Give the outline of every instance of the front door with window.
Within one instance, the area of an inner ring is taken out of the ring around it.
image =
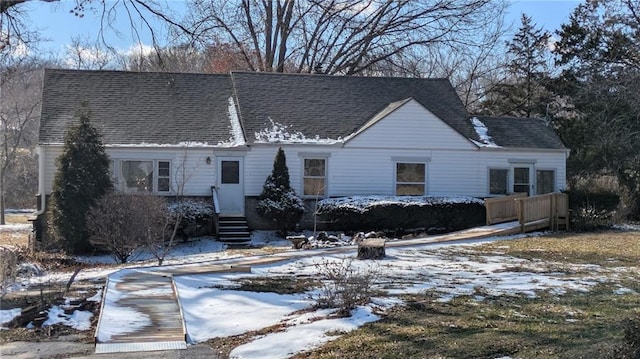
[[[244,215],[244,202],[243,179],[243,157],[217,157],[217,177],[218,197],[220,204],[221,215],[235,215],[239,216]]]
[[[534,195],[533,166],[528,164],[514,164],[512,168],[512,185],[513,193],[526,193],[529,195]]]

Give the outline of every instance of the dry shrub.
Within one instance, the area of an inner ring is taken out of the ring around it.
[[[10,284],[15,280],[17,274],[18,262],[18,254],[13,250],[4,247],[0,247],[0,294],[4,293],[6,287]]]
[[[338,315],[343,317],[350,316],[350,312],[357,306],[369,303],[373,294],[372,288],[373,282],[377,274],[377,270],[373,268],[360,269],[353,265],[353,259],[349,258],[345,258],[337,262],[324,259],[315,265],[318,274],[322,280],[320,290],[311,296],[316,303],[316,307],[321,308],[338,308]]]
[[[163,198],[147,194],[128,194],[116,192],[110,192],[99,200],[91,209],[88,216],[87,226],[90,232],[90,241],[92,245],[108,252],[119,262],[124,263],[137,251],[164,235],[165,224],[167,216],[166,203]]]

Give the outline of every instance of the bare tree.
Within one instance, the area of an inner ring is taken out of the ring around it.
[[[55,3],[69,7],[69,12],[78,17],[82,17],[88,12],[98,13],[101,26],[97,37],[105,46],[110,47],[105,39],[106,33],[113,32],[117,35],[122,35],[122,29],[118,29],[115,25],[115,19],[123,16],[128,20],[132,38],[141,41],[141,33],[145,32],[149,34],[154,48],[159,48],[158,29],[152,25],[152,20],[156,19],[167,26],[177,34],[191,34],[190,30],[177,20],[178,16],[167,6],[156,0],[76,0],[65,2],[58,0],[38,0],[43,3]],[[9,47],[14,48],[21,45],[27,46],[38,40],[38,32],[34,29],[24,5],[29,0],[0,0],[0,53]]]
[[[163,265],[164,260],[171,250],[173,246],[177,232],[184,217],[184,207],[181,206],[183,200],[184,190],[187,183],[193,174],[194,168],[188,168],[188,151],[186,148],[182,158],[173,174],[173,179],[171,182],[171,190],[175,195],[175,210],[170,211],[165,204],[164,216],[161,221],[161,235],[149,235],[145,237],[145,247],[158,261],[159,266]]]
[[[5,206],[6,180],[13,169],[18,157],[24,158],[24,151],[35,145],[40,110],[42,73],[40,66],[36,60],[31,61],[23,60],[0,66],[3,74],[0,78],[0,225],[5,225],[5,218],[4,214]],[[5,61],[11,57],[4,57]]]
[[[502,2],[485,0],[401,0],[370,0],[366,1],[346,0],[313,0],[296,2],[292,0],[261,1],[253,0],[232,1],[230,0],[192,1],[191,10],[194,36],[205,44],[217,41],[234,44],[241,53],[247,66],[253,71],[299,72],[354,75],[360,74],[385,62],[393,63],[411,50],[436,46],[450,46],[467,44],[477,38],[477,34],[483,32],[487,24],[502,16],[504,7]]]
[[[74,37],[72,40],[71,44],[66,46],[64,58],[64,62],[67,67],[80,70],[103,70],[113,68],[116,66],[117,57],[112,50],[105,47],[99,43],[92,42],[85,38]]]

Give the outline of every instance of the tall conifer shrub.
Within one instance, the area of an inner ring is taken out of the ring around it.
[[[293,188],[291,188],[289,174],[284,151],[280,147],[275,158],[272,172],[267,178],[264,184],[256,209],[259,215],[273,222],[278,229],[281,235],[286,236],[288,232],[296,227],[304,212],[304,205],[302,199],[297,196]]]
[[[79,122],[69,128],[65,135],[63,152],[57,160],[57,171],[54,178],[51,197],[50,216],[50,229],[53,238],[57,240],[68,253],[87,253],[93,249],[88,239],[86,217],[91,207],[106,193],[113,187],[109,173],[109,159],[97,129],[90,123],[90,111],[85,108],[79,112]]]

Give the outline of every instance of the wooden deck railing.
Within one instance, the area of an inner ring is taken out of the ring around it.
[[[515,199],[526,197],[527,193],[516,193],[516,194],[495,198],[489,198],[485,199],[486,213],[486,223],[487,225],[518,220],[518,214]]]
[[[528,197],[524,194],[511,195],[499,198],[489,198],[485,200],[487,225],[503,222],[517,220],[520,224],[522,232],[548,227],[555,231],[561,226],[568,230],[568,196],[563,193],[552,193],[548,194]]]

